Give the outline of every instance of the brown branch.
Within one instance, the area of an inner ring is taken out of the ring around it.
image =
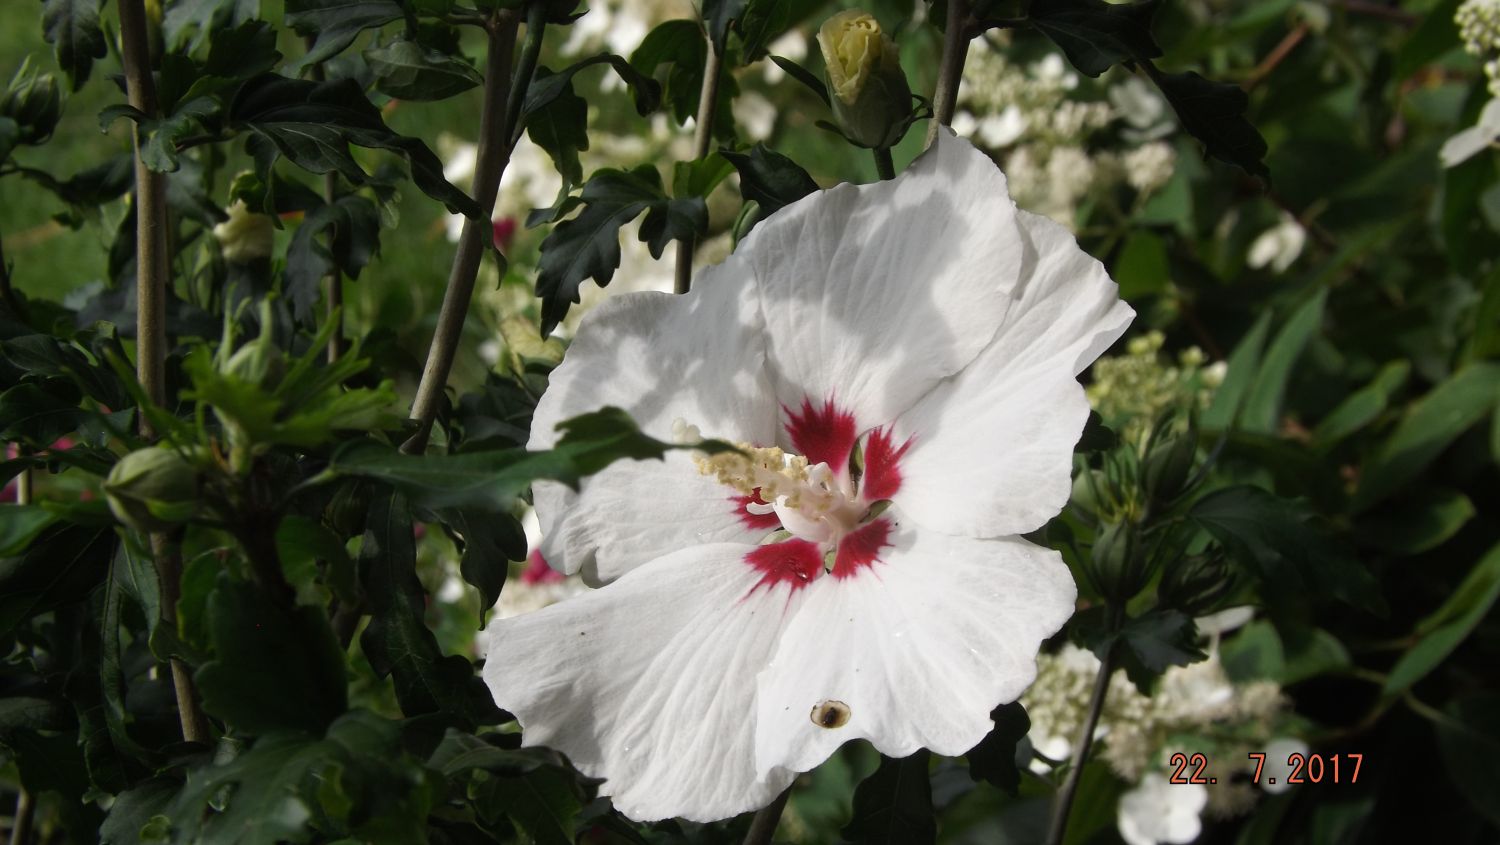
[[[940,61],[940,67],[933,98],[934,114],[929,122],[925,145],[929,148],[935,141],[939,126],[950,126],[956,109],[956,102],[969,43],[975,24],[969,13],[967,0],[949,0],[945,26],[943,50]]]
[[[1284,61],[1309,32],[1309,25],[1304,22],[1299,24],[1289,32],[1267,56],[1251,72],[1244,83],[1244,87],[1247,91],[1260,83],[1283,61]]]

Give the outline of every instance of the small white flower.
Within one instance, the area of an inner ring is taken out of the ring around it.
[[[1281,222],[1261,234],[1252,242],[1246,260],[1247,265],[1256,269],[1269,267],[1276,273],[1283,273],[1293,264],[1303,251],[1306,241],[1306,230],[1291,214],[1283,213]]]
[[[1298,738],[1278,738],[1267,743],[1264,749],[1265,759],[1259,783],[1263,790],[1271,794],[1279,794],[1287,791],[1295,784],[1289,783],[1289,776],[1298,768],[1305,780],[1306,774],[1305,759],[1309,752],[1309,746]],[[1291,764],[1290,759],[1293,755],[1302,755],[1304,762],[1300,767]]]
[[[749,139],[755,141],[762,141],[769,138],[774,128],[777,116],[777,110],[774,104],[765,97],[753,92],[745,92],[732,101],[732,110],[736,123],[743,127]]]
[[[1250,606],[1240,606],[1229,608],[1194,619],[1200,634],[1207,635],[1218,635],[1230,632],[1249,622],[1254,616],[1255,608]],[[1204,370],[1205,375],[1215,364]]]
[[[769,44],[767,50],[770,55],[779,56],[799,63],[805,58],[807,51],[807,36],[799,29],[792,29],[780,36]],[[762,62],[762,74],[766,83],[772,85],[780,83],[786,75],[778,64],[767,59]]]
[[[986,115],[978,121],[978,137],[987,148],[997,149],[1009,146],[1021,138],[1028,129],[1028,121],[1021,109],[1012,103],[997,115]]]
[[[1117,809],[1117,824],[1121,837],[1130,845],[1157,845],[1162,842],[1180,845],[1194,841],[1202,830],[1200,814],[1208,799],[1207,789],[1201,784],[1173,784],[1162,774],[1154,772],[1145,775],[1137,786],[1121,796]]]
[[[1037,647],[1073,613],[1076,589],[1061,556],[1018,536],[1045,524],[1069,499],[1072,448],[1089,410],[1077,374],[1122,333],[1134,315],[1104,271],[1060,226],[1015,209],[994,162],[966,142],[941,132],[937,143],[894,180],[816,192],[764,220],[725,262],[698,273],[692,293],[615,295],[587,316],[535,412],[530,449],[552,447],[558,422],[608,405],[622,407],[653,437],[669,439],[677,419],[749,451],[613,464],[574,489],[540,482],[534,492],[548,562],[603,586],[538,612],[495,622],[485,676],[498,704],[518,717],[525,744],[562,750],[630,818],[714,820],[763,806],[848,741],[864,738],[886,755],[963,754],[989,732],[993,706],[1017,698],[1035,676]],[[976,443],[1012,443],[977,457]],[[864,457],[862,475],[849,469],[856,447]]]
[[[267,215],[252,212],[243,201],[237,201],[226,209],[228,220],[214,226],[212,232],[221,247],[225,260],[232,263],[245,263],[270,256],[273,250],[275,227],[274,221]]]
[[[1459,164],[1487,149],[1493,148],[1500,139],[1500,98],[1490,99],[1483,109],[1476,125],[1458,132],[1446,141],[1439,153],[1443,167],[1450,168]]]
[[[1175,152],[1169,144],[1159,141],[1144,144],[1131,150],[1125,154],[1122,160],[1128,184],[1141,193],[1152,193],[1170,180],[1175,164]]]

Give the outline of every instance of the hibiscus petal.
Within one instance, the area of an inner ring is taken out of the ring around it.
[[[647,434],[670,441],[675,419],[698,426],[704,435],[734,441],[773,443],[778,410],[765,371],[761,319],[747,263],[735,256],[699,274],[696,289],[684,296],[647,292],[614,296],[589,313],[534,413],[529,449],[549,448],[557,441],[556,423],[610,405],[626,410]],[[607,581],[642,562],[684,546],[719,540],[756,540],[766,532],[746,534],[728,500],[729,490],[702,477],[683,455],[665,461],[616,464],[584,482],[579,493],[553,482],[535,484],[535,503],[549,564],[569,574],[584,572],[588,581]]]
[[[1014,301],[992,343],[962,373],[940,385],[896,422],[897,442],[910,438],[910,448],[900,461],[900,487],[892,498],[920,525],[947,533],[986,537],[1024,533],[1036,529],[1061,510],[1069,498],[1072,452],[1090,411],[1077,375],[1125,331],[1134,315],[1101,265],[1081,250],[1066,229],[1042,216],[1019,212],[1026,239],[1025,259]]]
[[[862,186],[844,185],[810,195],[761,223],[739,248],[753,265],[765,320],[768,354],[778,401],[789,412],[831,401],[853,414],[861,430],[889,422],[941,379],[968,365],[991,338],[1006,306],[1006,295],[1020,267],[1021,236],[1003,174],[987,156],[945,130],[935,145],[896,179]],[[789,436],[778,442],[791,447]]]
[[[755,516],[744,509],[745,501],[731,489],[699,473],[687,452],[669,453],[663,461],[622,461],[611,465],[585,482],[579,494],[558,483],[538,483],[534,489],[536,509],[542,520],[542,555],[554,566],[569,574],[579,574],[591,585],[607,584],[639,565],[685,547],[714,542],[757,543],[780,525],[773,517]]]
[[[754,678],[771,656],[784,619],[794,613],[804,592],[751,563],[747,558],[765,547],[714,543],[687,549],[643,565],[610,585],[534,613],[492,624],[489,654],[483,673],[498,705],[516,715],[523,729],[523,745],[560,749],[584,774],[605,779],[601,789],[626,816],[642,821],[679,817],[708,822],[764,806],[790,784],[796,772],[780,768],[757,772],[754,754]]]
[[[993,726],[988,714],[998,704],[1016,699],[1035,677],[1037,648],[1073,613],[1076,588],[1058,553],[1015,538],[983,540],[913,530],[896,514],[896,528],[876,562],[844,577],[821,577],[803,590],[803,602],[786,628],[773,660],[757,681],[755,763],[761,773],[811,770],[845,741],[867,738],[884,754],[904,757],[922,746],[944,755],[961,755],[980,741]]]

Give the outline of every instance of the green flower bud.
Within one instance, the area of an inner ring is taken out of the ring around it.
[[[1196,426],[1190,422],[1187,431],[1180,434],[1158,438],[1152,445],[1144,460],[1142,481],[1146,492],[1151,501],[1158,503],[1169,503],[1182,492],[1194,465],[1197,451],[1197,435]]]
[[[1127,521],[1102,526],[1091,549],[1090,574],[1104,597],[1115,602],[1123,602],[1138,592],[1144,585],[1144,569],[1141,565],[1141,557],[1137,540],[1137,526],[1133,523]]]
[[[1221,600],[1233,590],[1235,582],[1227,561],[1222,555],[1207,556],[1193,555],[1176,560],[1166,566],[1158,591],[1162,605],[1195,616],[1203,615],[1215,609]]]
[[[14,120],[20,130],[16,141],[27,144],[39,144],[51,137],[60,116],[60,91],[54,77],[48,73],[38,73],[27,58],[12,78],[4,95],[0,97],[0,115]]]
[[[847,137],[856,144],[871,148],[891,147],[899,140],[910,124],[913,111],[911,90],[899,62],[899,52],[893,41],[883,33],[877,21],[870,14],[848,9],[828,19],[818,31],[817,39],[825,61],[827,80],[834,114]]]
[[[169,447],[154,446],[128,453],[116,463],[103,485],[110,509],[120,521],[133,528],[143,531],[162,530],[192,518],[199,506],[199,482],[197,468],[178,451]]]
[[[262,337],[241,347],[233,353],[223,367],[223,373],[247,383],[257,385],[267,390],[274,390],[286,372],[284,352],[268,341],[269,332],[264,332]]]

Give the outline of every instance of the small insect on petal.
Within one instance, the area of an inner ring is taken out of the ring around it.
[[[847,724],[851,716],[851,711],[848,705],[841,701],[835,700],[826,700],[814,706],[811,711],[810,718],[815,725],[827,729],[834,729],[839,728]]]

